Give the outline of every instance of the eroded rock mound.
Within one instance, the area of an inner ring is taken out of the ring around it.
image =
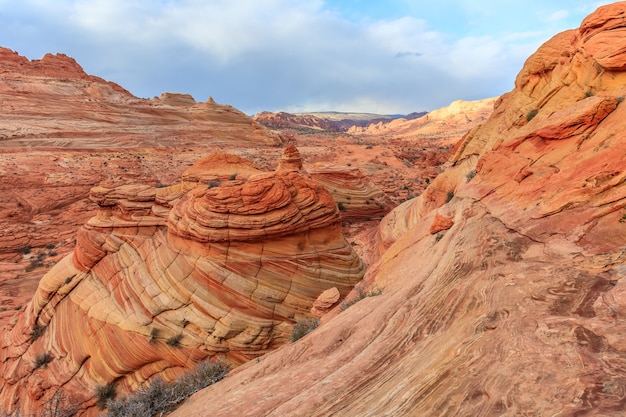
[[[63,259],[43,277],[32,301],[9,330],[4,331],[0,353],[2,384],[0,395],[3,409],[34,410],[59,387],[76,399],[88,414],[96,414],[94,392],[96,386],[114,383],[119,393],[133,391],[155,376],[171,379],[203,358],[220,354],[237,365],[288,342],[295,321],[308,316],[317,296],[332,287],[344,297],[362,277],[365,267],[341,233],[341,215],[330,193],[301,172],[290,170],[261,173],[248,161],[223,155],[209,156],[187,170],[181,183],[161,189],[143,185],[101,186],[93,188],[91,198],[99,207],[98,213],[78,233],[75,253]],[[235,178],[219,176],[212,163],[221,162],[230,177],[236,171]],[[41,354],[50,358],[45,367],[38,365]],[[220,177],[222,183],[213,183],[213,175]]]
[[[402,416],[623,416],[626,388],[626,291],[626,164],[625,107],[621,100],[626,97],[625,40],[621,35],[626,13],[626,1],[600,8],[583,22],[580,29],[558,34],[531,56],[518,76],[515,89],[498,100],[491,118],[465,136],[447,168],[420,197],[402,204],[382,221],[379,233],[382,258],[368,269],[364,282],[382,290],[382,294],[365,298],[342,312],[325,316],[315,333],[269,354],[190,400],[174,416],[196,415],[335,416],[385,415]]]

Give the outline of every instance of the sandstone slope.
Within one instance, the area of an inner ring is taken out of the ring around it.
[[[364,282],[383,290],[381,295],[367,297],[341,312],[330,313],[313,333],[236,370],[223,381],[197,394],[173,415],[228,416],[236,415],[275,416],[523,416],[622,416],[626,401],[626,251],[626,208],[626,139],[624,132],[626,86],[625,1],[598,9],[583,21],[580,28],[556,35],[527,60],[517,79],[515,89],[498,100],[491,118],[466,136],[451,161],[451,165],[419,198],[409,201],[387,216],[380,227],[382,258],[368,269]]]

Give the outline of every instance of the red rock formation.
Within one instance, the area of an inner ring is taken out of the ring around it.
[[[72,395],[90,415],[96,414],[93,397],[96,386],[115,381],[119,393],[136,390],[147,380],[159,376],[170,380],[204,357],[221,354],[237,365],[287,342],[294,322],[308,315],[318,295],[333,287],[343,298],[363,275],[364,266],[341,234],[341,216],[331,195],[307,176],[293,170],[259,174],[249,161],[217,154],[203,159],[183,173],[183,183],[162,188],[144,185],[100,186],[93,189],[90,197],[99,207],[98,213],[78,233],[75,252],[61,260],[42,279],[30,305],[3,334],[0,348],[1,404],[4,409],[33,410],[59,387]],[[204,184],[206,177],[217,174],[209,162],[221,162],[221,166],[239,173],[236,178],[218,184]],[[53,358],[44,370],[34,365],[43,353]],[[45,328],[39,338],[32,335]]]
[[[456,143],[469,129],[486,120],[493,110],[495,98],[490,98],[468,102],[459,100],[445,107],[430,112],[416,119],[409,119],[401,118],[383,122],[374,123],[366,127],[354,127],[348,130],[348,133],[355,134],[383,136],[391,136],[395,138],[413,138],[418,137],[427,138],[434,141],[439,145]]]
[[[201,392],[176,411],[173,416],[289,415],[294,416],[376,415],[413,416],[622,416],[626,389],[626,294],[624,290],[626,227],[620,221],[626,210],[626,138],[623,134],[626,112],[620,99],[626,96],[625,49],[621,33],[626,1],[600,8],[577,29],[555,36],[529,58],[517,79],[515,89],[498,100],[493,114],[483,125],[471,131],[457,149],[450,166],[421,197],[401,205],[381,223],[381,236],[387,236],[381,259],[369,268],[365,281],[382,289],[382,295],[367,297],[342,312],[329,313],[312,334],[244,366],[223,381]],[[438,215],[450,218],[455,224],[433,237],[428,229]]]

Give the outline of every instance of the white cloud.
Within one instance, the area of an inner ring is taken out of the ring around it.
[[[32,58],[47,52],[63,52],[75,58],[89,72],[117,82],[138,96],[151,97],[165,91],[188,92],[201,101],[210,96],[248,112],[297,108],[392,112],[410,112],[441,107],[456,99],[476,99],[504,93],[512,88],[515,76],[526,58],[553,33],[544,27],[572,19],[558,7],[546,7],[549,1],[537,2],[552,23],[537,27],[529,24],[521,30],[511,29],[505,18],[520,19],[519,9],[509,10],[500,3],[490,0],[480,6],[468,0],[446,0],[410,9],[413,16],[378,18],[374,16],[357,20],[344,19],[339,11],[320,0],[86,0],[0,0],[1,11],[11,23],[0,27],[0,39],[10,39],[6,46]],[[434,27],[438,13],[443,15],[442,26]],[[538,8],[528,6],[528,17]],[[470,27],[475,33],[468,35],[462,32]],[[396,7],[405,0],[392,1]],[[469,25],[470,18],[480,24]]]

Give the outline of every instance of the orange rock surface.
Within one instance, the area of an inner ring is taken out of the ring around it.
[[[383,256],[368,269],[364,282],[383,290],[345,309],[324,316],[319,327],[304,338],[237,369],[223,381],[197,394],[172,415],[354,416],[367,415],[419,416],[623,416],[626,387],[626,252],[626,224],[620,221],[626,213],[626,138],[623,134],[626,111],[622,101],[626,94],[625,38],[620,36],[626,1],[600,8],[583,22],[580,28],[556,35],[527,60],[517,79],[515,89],[498,100],[492,117],[466,135],[446,169],[419,198],[403,203],[380,223],[378,244]],[[438,215],[454,221],[450,228],[433,236],[429,230]]]
[[[295,321],[307,316],[319,294],[333,287],[343,298],[362,277],[365,267],[341,233],[341,215],[330,193],[299,171],[255,172],[249,161],[218,154],[201,160],[182,175],[187,180],[164,189],[148,185],[97,186],[90,193],[99,210],[78,233],[75,253],[64,258],[42,277],[32,301],[3,334],[0,349],[0,373],[4,381],[0,390],[3,409],[33,410],[45,397],[44,393],[63,387],[90,414],[95,414],[93,395],[96,386],[115,381],[119,392],[133,391],[150,378],[160,376],[170,380],[201,358],[221,354],[237,365],[287,342]],[[210,161],[223,161],[226,168],[238,171],[237,178],[213,185],[200,182],[190,188],[189,180],[206,178],[201,169]],[[36,368],[37,357],[48,353],[53,359],[44,370]],[[46,329],[40,337],[31,336],[36,329]]]

